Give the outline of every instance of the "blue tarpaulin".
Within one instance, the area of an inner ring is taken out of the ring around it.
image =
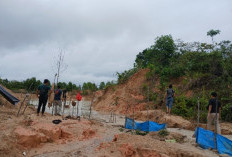
[[[198,145],[205,149],[207,149],[211,148],[212,149],[216,149],[216,145],[219,154],[227,154],[231,156],[232,156],[232,141],[225,137],[221,135],[217,134],[215,139],[215,133],[211,131],[203,129],[204,128],[196,128],[195,132],[196,136],[196,141]]]
[[[166,123],[162,124],[159,124],[155,122],[151,121],[141,122],[136,122],[135,120],[133,124],[133,119],[127,118],[126,119],[126,123],[125,128],[127,129],[131,129],[143,131],[148,132],[155,132],[166,128],[167,127]]]

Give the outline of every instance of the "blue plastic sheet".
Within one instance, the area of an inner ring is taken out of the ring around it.
[[[221,135],[217,134],[215,138],[215,133],[211,131],[203,129],[204,128],[196,128],[195,132],[196,136],[196,141],[198,145],[205,149],[207,149],[211,148],[212,149],[216,149],[216,145],[219,154],[227,154],[231,156],[232,156],[232,141],[225,137]]]
[[[148,132],[155,132],[166,128],[167,127],[166,123],[162,124],[158,124],[158,123],[152,121],[140,122],[136,122],[136,120],[133,124],[133,119],[127,118],[126,119],[126,123],[125,128],[127,129],[131,129],[143,131]]]
[[[228,154],[228,155],[232,156],[232,141],[227,138],[223,136],[218,134],[217,137],[217,142],[218,150],[219,154]]]
[[[197,137],[197,127],[195,132],[196,136],[196,140],[199,145],[203,148],[206,149],[210,149],[208,148],[214,149],[216,148],[215,143],[215,133],[211,131],[203,129],[204,128],[198,128],[199,130],[198,135]]]

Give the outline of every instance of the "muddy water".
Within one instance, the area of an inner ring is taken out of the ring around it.
[[[63,109],[64,109],[64,116],[70,116],[74,117],[81,116],[79,117],[89,118],[90,111],[90,107],[91,103],[90,101],[81,101],[76,103],[79,104],[74,107],[72,106],[70,101],[66,101],[66,105],[69,105],[69,108],[63,108],[64,105],[64,101],[62,104],[61,114],[63,113]],[[116,122],[112,122],[111,114],[101,113],[100,113],[96,111],[92,108],[91,115],[91,119],[94,119],[103,122],[108,123],[112,123],[115,125],[124,125],[125,121],[125,117],[121,115],[115,115],[116,119]],[[33,104],[37,109],[38,105],[38,100],[32,100],[31,99],[30,104]],[[49,108],[47,104],[45,112],[52,114],[52,107]]]

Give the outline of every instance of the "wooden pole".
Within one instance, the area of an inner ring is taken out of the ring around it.
[[[18,111],[17,116],[17,118],[19,114],[22,106],[26,98],[26,95],[20,105],[20,107]]]
[[[54,85],[52,89],[52,92],[56,91],[55,90],[55,82],[57,76],[57,86],[58,84],[58,80],[59,74],[56,73],[54,77]],[[54,115],[54,98],[53,99],[52,97],[53,101],[49,102],[52,103],[52,117]],[[52,95],[51,93],[50,97]]]
[[[217,127],[218,119],[217,117],[218,113],[217,115],[218,109],[218,102],[216,97],[216,112],[215,123],[214,121],[215,125],[215,135],[214,139],[215,143],[215,148],[217,151]]]
[[[77,104],[76,109],[77,107],[76,114],[78,118],[79,114],[78,116],[79,110],[79,101],[77,101]]]
[[[30,103],[31,97],[32,96],[31,94],[26,105],[22,113],[23,115],[26,109]]]
[[[29,91],[31,88],[33,84],[32,82],[24,98],[22,104],[21,102],[20,107],[18,111],[17,116],[17,118],[19,114],[23,104],[28,96]],[[24,110],[25,110],[25,109],[24,108]],[[24,113],[24,112],[23,111],[23,113]]]
[[[198,143],[199,127],[200,115],[200,109],[199,96],[198,98],[198,112],[197,125],[197,133],[196,142]]]
[[[89,119],[90,119],[92,111],[92,106],[95,96],[96,92],[94,92],[94,94],[92,98],[90,108]]]
[[[64,119],[64,112],[66,104],[66,98],[64,98],[64,101],[62,114],[62,119]]]
[[[148,91],[147,104],[147,120],[148,126],[147,127],[149,133],[149,115],[148,111],[149,105],[149,85],[148,87]]]
[[[135,104],[133,102],[133,125],[132,129],[134,132],[135,124],[135,114],[134,116],[135,112]]]

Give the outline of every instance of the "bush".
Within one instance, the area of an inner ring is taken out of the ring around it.
[[[229,121],[227,122],[232,122],[232,113],[231,115],[232,111],[232,104],[229,103],[223,106],[222,107],[221,116],[222,120]]]
[[[141,130],[136,130],[135,134],[137,135],[141,135],[144,136],[148,134],[148,132],[140,131]]]
[[[168,133],[167,129],[162,129],[164,130],[159,131],[158,135],[159,133],[159,137],[160,136],[164,137],[169,135],[169,131]]]
[[[118,80],[117,78],[119,84],[124,83],[133,75],[138,71],[138,68],[132,68],[134,69],[126,70],[125,71],[121,73],[117,72],[116,75],[118,76]]]

